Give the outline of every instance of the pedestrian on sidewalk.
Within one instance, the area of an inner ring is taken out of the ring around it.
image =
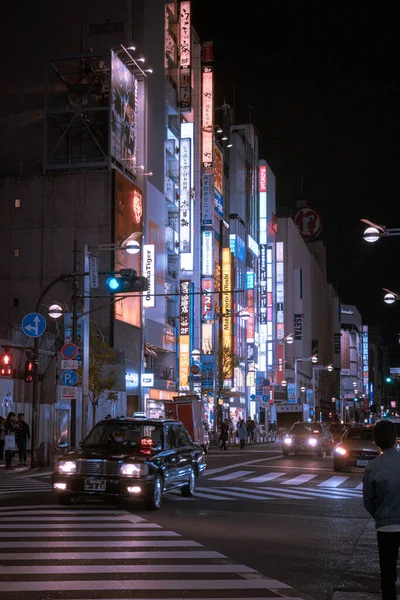
[[[243,419],[239,422],[238,429],[237,429],[239,441],[240,441],[240,447],[242,451],[245,447],[245,443],[247,439],[248,435],[247,428],[245,423]]]
[[[396,448],[397,433],[395,424],[390,421],[379,421],[373,428],[373,437],[375,444],[381,449],[381,454],[366,466],[363,481],[363,496],[364,506],[374,519],[377,532],[377,538],[380,569],[382,600],[396,600],[397,562],[400,544],[400,454]]]
[[[14,412],[9,412],[6,419],[4,427],[5,431],[5,436],[15,436],[16,424],[16,416]],[[15,450],[5,450],[5,463],[6,461],[5,469],[14,470],[14,467],[11,465]]]
[[[5,433],[5,418],[4,418],[0,416],[0,463],[4,463],[4,453]]]
[[[227,450],[226,442],[228,441],[229,433],[229,426],[226,420],[221,423],[220,434],[220,449]]]
[[[27,466],[27,443],[30,439],[30,430],[28,424],[24,420],[24,414],[19,412],[17,426],[15,434],[17,447],[18,448],[19,462],[18,467]]]

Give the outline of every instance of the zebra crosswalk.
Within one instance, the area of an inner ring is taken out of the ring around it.
[[[199,599],[215,600],[222,592],[234,600],[271,600],[279,595],[281,600],[302,600],[292,587],[282,582],[266,576],[252,568],[232,561],[223,553],[207,549],[196,541],[182,538],[179,533],[167,530],[132,513],[107,507],[67,508],[40,506],[0,508],[0,589],[8,600],[17,600],[22,593],[26,599],[51,598],[55,593],[58,600],[83,600],[87,597],[113,600],[125,596],[155,600],[184,596],[186,600]]]

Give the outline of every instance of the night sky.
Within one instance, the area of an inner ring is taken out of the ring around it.
[[[252,122],[260,132],[261,156],[269,163],[277,179],[277,206],[294,210],[297,200],[301,199],[300,173],[303,174],[303,198],[322,214],[323,226],[322,238],[327,248],[329,281],[334,284],[343,302],[357,305],[365,324],[381,326],[385,342],[392,351],[392,366],[400,366],[397,338],[400,327],[400,302],[391,306],[384,305],[382,286],[400,293],[400,271],[398,264],[400,237],[387,238],[370,245],[361,239],[365,227],[359,220],[364,217],[387,227],[400,227],[399,191],[400,153],[400,47],[398,27],[400,13],[387,11],[383,14],[377,6],[369,12],[365,5],[360,10],[348,9],[349,4],[321,4],[320,10],[289,2],[241,3],[241,11],[229,0],[193,0],[194,10],[193,24],[202,41],[213,40],[217,107],[225,101],[235,108],[235,123]]]

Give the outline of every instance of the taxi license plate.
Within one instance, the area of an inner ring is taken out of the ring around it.
[[[84,484],[84,489],[88,491],[105,491],[106,489],[106,480],[94,479],[85,479]]]
[[[360,467],[366,467],[369,463],[369,461],[367,460],[357,460],[357,466]]]

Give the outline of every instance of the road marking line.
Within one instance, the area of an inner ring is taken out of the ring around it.
[[[95,516],[91,515],[85,516],[66,516],[62,515],[54,516],[46,516],[46,522],[50,522],[55,521],[60,524],[60,526],[65,528],[70,526],[71,523],[76,522],[77,526],[81,526],[81,522],[86,523],[90,522],[92,526],[98,523],[99,528],[107,526],[99,523],[105,521],[108,525],[112,521],[116,521],[126,523],[125,527],[136,528],[161,528],[160,525],[152,523],[136,523],[131,521],[128,514],[124,515],[116,516],[112,515],[108,516]],[[20,521],[28,520],[30,524],[36,522],[43,523],[43,516],[35,516],[27,515],[25,520],[24,516],[20,515]],[[0,529],[4,522],[9,522],[9,517],[0,516]],[[69,525],[63,525],[62,522],[70,522]],[[24,527],[23,523],[19,528]],[[29,523],[24,526],[29,527]]]
[[[355,490],[362,490],[363,488],[363,482],[362,482],[356,486]]]
[[[329,488],[329,493],[334,494],[339,497],[343,494],[351,495],[358,498],[362,496],[361,492],[356,490],[353,488],[347,488],[333,489]],[[322,490],[317,490],[317,488],[302,487],[301,489],[303,490],[310,491],[314,491],[322,492]]]
[[[330,490],[323,491],[316,488],[295,488],[287,492],[294,493],[299,495],[308,497],[311,495],[315,497],[322,498],[339,499],[352,498],[357,497],[352,494],[342,493],[338,493],[337,490]],[[275,493],[275,491],[282,493],[279,488],[265,488],[258,488],[265,491],[265,493]]]
[[[276,472],[272,472],[274,473],[268,473],[268,474],[249,479],[245,480],[245,483],[263,483],[263,482],[272,480],[285,475],[287,473]]]
[[[203,474],[206,476],[213,475],[217,473],[223,472],[227,470],[240,467],[251,466],[254,464],[262,462],[268,462],[266,461],[276,460],[277,458],[281,458],[280,454],[279,456],[270,457],[244,462],[218,468],[208,470]]]
[[[281,589],[291,589],[289,586],[279,581],[271,579],[258,579],[244,580],[236,579],[188,580],[184,579],[176,580],[156,580],[158,579],[146,580],[142,579],[138,580],[131,579],[127,580],[91,580],[79,581],[75,580],[45,581],[36,581],[2,582],[1,586],[2,592],[70,591],[85,591],[122,590],[137,591],[146,590],[150,591],[157,590],[236,590],[266,589],[268,590]]]
[[[318,487],[325,487],[336,488],[350,478],[347,476],[334,476],[319,484],[318,483]]]
[[[236,478],[239,478],[247,475],[251,475],[253,471],[237,471],[233,473],[229,473],[221,476],[211,478],[210,481],[224,481]]]
[[[221,488],[223,491],[220,492],[216,490],[220,489],[218,488],[200,488],[198,489],[210,491],[210,489],[214,492],[215,490],[215,493],[219,493],[230,496],[234,496],[236,498],[244,498],[254,500],[258,500],[259,498],[253,494],[249,494],[243,493],[243,488]],[[239,489],[240,491],[241,492],[237,492],[229,491],[232,489]],[[266,496],[265,498],[262,499],[268,500],[271,499]]]
[[[7,538],[12,537],[14,538],[18,536],[26,538],[56,537],[73,538],[85,537],[89,538],[94,537],[158,537],[177,536],[181,535],[174,532],[168,531],[109,531],[87,530],[83,531],[77,530],[61,531],[53,529],[52,531],[40,531],[34,530],[17,532],[13,530],[7,531],[0,531],[0,538]],[[109,526],[115,529],[113,523]],[[12,525],[10,525],[10,529],[12,529]]]
[[[47,565],[35,566],[26,565],[16,566],[0,566],[0,575],[21,575],[30,574],[51,576],[57,574],[90,574],[107,573],[111,574],[120,573],[207,573],[258,573],[255,569],[239,564],[199,565],[173,565],[175,564],[163,565],[156,564],[150,565],[128,565],[59,565],[51,566]]]
[[[147,560],[158,559],[217,559],[227,559],[226,555],[213,551],[190,551],[155,551],[145,552],[141,551],[114,552],[77,552],[73,551],[69,552],[53,553],[54,552],[45,553],[34,552],[32,553],[5,553],[1,555],[1,561],[33,561],[50,560],[54,561],[61,560],[112,560],[143,559]]]
[[[316,475],[307,474],[303,474],[291,479],[281,482],[281,485],[300,485],[309,481],[318,476]]]
[[[202,544],[193,541],[181,540],[155,540],[124,540],[123,544],[124,548],[137,548],[141,547],[152,548],[172,547],[176,548],[193,547],[203,547]],[[76,540],[74,541],[40,541],[40,549],[61,548],[71,548],[75,550],[78,548],[99,548],[99,541]],[[0,542],[0,549],[15,548],[25,549],[38,547],[38,541],[28,542],[24,541],[16,542],[6,541],[8,542]],[[121,541],[107,541],[107,548],[121,548]]]
[[[160,526],[151,524],[134,524],[125,522],[109,523],[88,523],[87,525],[84,523],[77,523],[74,525],[70,523],[58,523],[57,528],[58,530],[62,529],[72,531],[71,527],[79,527],[80,531],[85,530],[87,533],[91,528],[102,529],[121,529],[126,530],[142,528],[161,528]],[[7,525],[4,523],[0,523],[0,531],[6,529],[12,529],[15,535],[17,530],[54,530],[55,526],[53,523],[10,523]],[[153,531],[146,531],[140,532],[136,531],[132,531],[133,535],[155,536],[160,535],[165,535],[165,532]],[[179,535],[174,532],[168,532],[172,535]]]
[[[226,500],[230,500],[232,501],[236,499],[224,496],[221,495],[220,497],[213,495],[205,493],[201,493],[196,490],[195,495],[196,497],[200,497],[208,499],[211,499],[219,501]]]

